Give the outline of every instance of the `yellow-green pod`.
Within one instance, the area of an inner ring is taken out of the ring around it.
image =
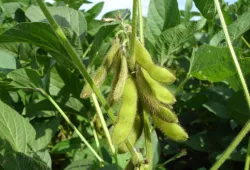
[[[103,82],[104,82],[107,75],[107,69],[105,67],[101,66],[102,67],[98,67],[100,68],[98,69],[93,77],[93,81],[98,88]],[[86,82],[85,86],[84,86],[80,95],[81,98],[86,98],[90,97],[93,92],[91,86]]]
[[[112,45],[105,56],[103,63],[103,66],[107,69],[109,69],[111,66],[114,60],[115,56],[117,56],[118,51],[119,53],[120,47],[120,42],[118,38],[115,38],[113,43]]]
[[[166,104],[174,104],[176,101],[175,97],[168,89],[164,87],[158,82],[151,77],[147,71],[142,68],[142,72],[149,85],[151,88],[153,93],[158,100]]]
[[[126,79],[126,81],[122,97],[122,102],[119,113],[118,114],[118,120],[114,127],[112,131],[111,137],[114,144],[118,145],[125,141],[129,135],[132,129],[134,122],[137,110],[137,98],[138,98],[137,94],[137,90],[134,82],[131,76]]]
[[[135,119],[133,127],[127,139],[128,139],[131,145],[134,146],[137,141],[140,137],[142,133],[143,129],[143,123],[140,115],[137,114]],[[122,154],[123,153],[129,152],[129,150],[128,150],[126,145],[124,142],[120,144],[118,148],[118,153]]]
[[[145,48],[140,42],[139,40],[136,40],[135,47],[135,54],[137,63],[139,63],[139,65],[147,71],[152,78],[159,82],[166,83],[170,83],[174,82],[176,78],[175,77],[170,71],[165,68],[155,65],[149,53]]]
[[[153,120],[155,125],[169,138],[175,141],[184,141],[188,139],[188,135],[182,127],[178,124],[174,123],[170,123],[163,120],[157,116],[153,114],[152,117]]]
[[[179,122],[177,117],[175,113],[173,112],[168,108],[162,105],[158,107],[158,109],[154,112],[155,116],[157,116],[163,120],[167,121],[165,122],[173,123],[177,123]]]

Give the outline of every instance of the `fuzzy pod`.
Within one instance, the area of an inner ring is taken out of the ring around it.
[[[107,75],[107,69],[105,67],[101,66],[102,67],[98,67],[100,68],[98,69],[93,77],[93,81],[98,88],[103,82],[104,82]],[[90,97],[93,92],[91,86],[86,82],[85,86],[84,86],[80,95],[81,98],[86,98]]]
[[[179,122],[177,117],[175,113],[173,111],[166,107],[162,105],[160,105],[157,110],[156,110],[154,114],[156,114],[154,115],[165,121],[171,123],[177,123]]]
[[[142,72],[144,76],[152,90],[153,93],[157,99],[163,103],[168,104],[174,104],[176,101],[175,97],[168,89],[163,86],[158,82],[152,78],[146,70],[142,68]]]
[[[152,116],[153,121],[157,128],[159,128],[166,136],[172,140],[181,142],[182,141],[186,141],[188,139],[188,135],[185,131],[179,124],[175,123],[170,123],[163,120],[154,114]]]
[[[131,145],[134,146],[137,141],[140,137],[142,133],[143,129],[143,123],[142,118],[141,116],[137,114],[134,122],[133,127],[127,139],[128,139]],[[118,153],[120,154],[125,153],[130,151],[128,150],[126,145],[124,142],[122,143],[118,146]]]
[[[119,113],[118,114],[118,119],[116,124],[115,124],[111,134],[111,137],[114,144],[118,145],[125,141],[129,135],[133,127],[137,111],[137,102],[138,98],[137,91],[135,84],[132,77],[128,77],[126,80],[126,81],[122,97],[122,102]]]
[[[157,81],[163,83],[170,83],[174,82],[176,78],[175,77],[168,69],[155,65],[149,53],[145,48],[140,42],[137,38],[135,45],[135,54],[137,63],[148,72],[151,77]]]
[[[111,106],[115,101],[118,101],[122,96],[125,85],[126,80],[128,76],[128,70],[126,57],[123,54],[118,62],[120,62],[116,64],[115,69],[114,79],[112,85],[112,89],[108,98],[108,100]]]

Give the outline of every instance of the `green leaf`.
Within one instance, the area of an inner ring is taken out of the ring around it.
[[[89,22],[99,15],[103,8],[104,4],[104,2],[100,2],[96,4],[90,9],[85,13],[87,13],[86,18],[88,22]]]
[[[202,105],[207,109],[207,110],[213,113],[217,116],[224,119],[228,119],[229,118],[226,112],[226,107],[223,105],[217,102],[211,101],[208,102]]]
[[[72,139],[62,141],[56,144],[53,148],[51,152],[56,153],[64,153],[69,152],[75,149],[80,149],[81,145],[81,140],[78,138],[70,138]]]
[[[158,39],[156,43],[156,50],[158,55],[158,59],[161,61],[163,61],[163,59],[168,58],[169,55],[173,53],[191,37],[193,37],[196,32],[203,28],[206,22],[206,20],[201,20],[197,22],[189,22],[183,23],[175,27],[168,29],[161,34]]]
[[[121,170],[120,166],[119,168],[118,165],[114,164],[110,164],[108,165],[107,165],[98,169],[99,170]]]
[[[15,151],[24,153],[28,153],[29,148],[28,145],[32,143],[35,139],[36,132],[28,120],[23,117],[18,113],[10,107],[1,101],[0,102],[0,135],[2,139],[7,140]]]
[[[75,9],[79,9],[80,7],[81,6],[86,3],[91,3],[87,0],[55,0],[55,1],[60,3],[61,2],[63,1],[66,5],[70,7]]]
[[[0,71],[1,71],[5,73],[7,73],[11,71],[16,69],[17,67],[17,61],[15,57],[16,55],[10,52],[3,50],[0,49]]]
[[[64,27],[72,29],[78,36],[82,36],[86,33],[87,29],[87,23],[84,16],[81,12],[74,9],[73,9],[63,6],[59,7],[48,7],[49,11],[55,19],[58,24],[62,27]],[[32,5],[25,11],[25,15],[32,21],[30,22],[48,22],[46,18],[41,10],[38,6],[34,6]]]
[[[219,82],[225,80],[229,77],[231,77],[237,74],[231,55],[230,51],[229,51],[228,47],[215,47],[208,45],[202,45],[193,55],[191,61],[190,71],[191,75],[201,80],[207,80],[211,82]],[[247,68],[249,69],[244,69],[245,73],[250,72],[250,68],[246,66],[250,64],[250,58],[241,58],[241,53],[243,52],[239,49],[235,49],[236,53],[237,56],[240,63],[243,68]]]
[[[180,22],[180,17],[177,0],[151,0],[149,5],[148,14],[146,25],[145,32],[146,41],[153,46],[154,46],[157,40],[159,35],[165,30],[169,28],[173,27],[179,24]]]
[[[64,169],[65,170],[90,170],[92,168],[93,164],[92,160],[82,159],[80,160],[78,160],[73,162]]]
[[[25,170],[23,169],[32,170],[51,170],[45,164],[34,159],[22,153],[18,152],[15,153],[9,156],[6,156],[2,162],[1,163],[2,167],[6,170]]]
[[[230,117],[238,123],[244,125],[246,122],[250,117],[250,113],[243,91],[237,91],[227,102],[227,112]]]
[[[18,69],[9,73],[8,72],[7,78],[12,79],[11,85],[15,87],[16,88],[29,88],[34,89],[43,87],[42,86],[42,82],[40,76],[38,72],[34,70],[26,68],[20,68],[22,69]]]
[[[37,160],[38,161],[40,161],[44,163],[50,168],[51,168],[52,164],[52,162],[50,154],[48,149],[44,150],[38,151],[34,153],[33,154],[33,158]]]
[[[0,36],[0,45],[1,43],[12,42],[26,42],[32,44],[34,44],[48,51],[54,58],[57,62],[67,67],[73,67],[73,63],[69,57],[67,52],[64,47],[60,42],[49,24],[43,23],[22,23],[13,27],[5,32],[1,35]]]
[[[209,20],[213,20],[216,14],[216,10],[215,5],[213,0],[194,0],[194,2],[196,6],[205,18]]]
[[[250,16],[250,12],[247,12],[238,17],[238,19],[228,26],[228,30],[231,40],[231,41],[235,41],[238,38],[244,33],[248,30],[250,29],[250,19],[249,21]],[[225,39],[225,36],[223,30],[222,30],[213,36],[213,37],[210,42],[210,45],[216,46],[220,44],[219,43]]]

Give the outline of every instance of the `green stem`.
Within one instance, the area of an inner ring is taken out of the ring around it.
[[[138,7],[139,21],[139,27],[140,31],[139,29],[140,40],[144,47],[144,28],[143,24],[144,26],[143,22],[142,9],[142,7],[141,0],[138,0],[139,6]]]
[[[136,60],[135,57],[135,44],[137,32],[137,14],[138,4],[138,0],[133,0],[133,10],[132,25],[132,32],[130,46],[131,44],[130,51],[130,64],[129,62],[130,66],[129,64],[131,70],[134,70]]]
[[[90,124],[92,128],[93,132],[93,134],[95,141],[97,149],[100,155],[101,155],[100,146],[99,140],[97,135],[95,127],[93,122],[91,120]]]
[[[210,170],[216,170],[221,166],[234,150],[239,144],[242,140],[247,134],[250,130],[250,120],[248,120],[248,121],[241,131],[239,133],[232,142],[223,153],[222,155],[212,167]]]
[[[250,166],[250,139],[249,137],[248,148],[246,156],[245,165],[244,170],[249,170]]]
[[[220,6],[219,0],[214,0],[219,16],[222,26],[226,39],[227,42],[233,59],[238,75],[247,101],[248,107],[249,109],[250,107],[250,98],[249,93],[246,82],[245,80],[236,55],[234,49],[232,45],[228,31],[227,26],[224,19]],[[234,140],[224,152],[219,160],[215,163],[211,169],[212,170],[216,170],[223,164],[233,151],[238,145],[248,132],[249,132],[250,128],[250,119],[246,124],[245,126]]]
[[[233,59],[238,75],[240,79],[241,84],[243,88],[244,93],[248,104],[249,110],[250,108],[250,98],[249,93],[246,82],[244,78],[244,76],[240,67],[240,65],[237,58],[236,54],[232,45],[230,37],[228,31],[227,26],[224,19],[220,5],[219,0],[214,0],[219,16],[222,26],[226,39],[227,42]]]
[[[98,115],[100,119],[102,127],[104,131],[106,137],[108,141],[109,146],[113,155],[115,155],[116,154],[115,147],[113,146],[109,131],[108,129],[104,118],[100,107],[97,99],[95,94],[92,94],[92,97],[94,104],[95,107]]]
[[[85,58],[92,47],[93,45],[93,43],[91,43],[86,50],[83,55],[82,58],[83,60]]]
[[[143,113],[144,125],[144,134],[145,138],[146,152],[146,158],[148,161],[148,170],[151,170],[152,168],[153,155],[152,150],[151,132],[150,131],[150,124],[148,116],[148,114],[145,110]]]
[[[95,156],[98,160],[99,162],[103,163],[104,161],[96,152],[84,137],[81,133],[74,125],[67,116],[64,112],[59,106],[53,99],[53,98],[42,89],[39,89],[39,90],[44,96],[50,100],[50,101],[58,111],[65,120],[74,130],[80,138],[84,143],[90,150]]]
[[[133,147],[130,143],[129,140],[126,140],[125,143],[128,149],[131,154],[132,160],[136,160],[137,164],[138,163],[142,161],[141,158],[140,159],[137,153],[136,153]]]
[[[176,95],[182,90],[184,86],[191,77],[189,73],[188,73],[186,77],[178,87],[175,92],[175,96]]]
[[[109,107],[105,99],[99,90],[94,83],[84,66],[81,60],[78,56],[74,49],[71,45],[70,43],[67,39],[65,35],[60,27],[56,22],[48,10],[43,0],[37,0],[37,2],[43,13],[46,17],[54,30],[57,36],[64,46],[75,65],[78,69],[79,71],[86,80],[93,90],[99,100],[102,104],[106,110],[109,116],[112,120],[114,123],[115,121],[115,117],[112,111]]]
[[[241,38],[247,46],[249,49],[250,47],[250,45],[247,41],[242,35]]]

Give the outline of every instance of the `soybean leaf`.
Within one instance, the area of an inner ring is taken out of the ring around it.
[[[7,140],[15,151],[24,153],[28,153],[29,149],[28,145],[32,143],[35,139],[36,132],[28,120],[23,117],[18,113],[10,107],[1,101],[0,102],[0,135],[2,139]]]
[[[86,18],[88,22],[89,22],[94,19],[94,18],[98,16],[98,14],[102,11],[104,4],[104,2],[100,2],[96,4],[89,10],[87,12]]]
[[[64,169],[65,170],[88,170],[92,168],[93,166],[93,162],[92,160],[82,159],[80,160],[78,160],[73,162]]]
[[[180,16],[178,8],[177,0],[151,0],[149,5],[148,14],[145,31],[145,35],[147,43],[151,45],[149,46],[154,46],[157,40],[159,35],[165,30],[169,28],[173,27],[179,24],[180,22]]]
[[[79,9],[81,5],[83,5],[85,3],[91,3],[87,0],[63,0],[63,2],[69,6],[70,7],[75,9]],[[57,2],[61,2],[62,0],[54,0]]]
[[[231,41],[235,41],[238,38],[244,33],[248,30],[250,29],[250,19],[249,21],[250,16],[250,12],[247,12],[238,17],[238,19],[228,26],[228,30],[231,40]],[[220,31],[214,35],[210,42],[210,45],[216,46],[222,41],[226,38],[225,37],[223,30]]]
[[[57,62],[67,67],[73,67],[73,63],[72,62],[68,56],[68,54],[64,47],[60,42],[49,24],[43,23],[22,23],[13,27],[2,34],[0,36],[0,45],[1,43],[12,42],[24,42],[37,45],[37,46],[41,47],[49,52],[54,58]]]
[[[80,149],[81,145],[81,140],[78,138],[70,138],[72,139],[62,141],[56,144],[53,148],[51,152],[56,153],[64,153],[69,152],[75,149]]]
[[[26,169],[38,170],[50,170],[50,168],[45,165],[45,164],[34,159],[22,153],[18,152],[17,152],[13,154],[5,157],[3,161],[1,163],[2,167],[7,170],[22,170]]]
[[[156,43],[156,49],[159,61],[160,60],[161,61],[166,58],[171,54],[174,52],[184,43],[198,31],[201,29],[202,29],[206,22],[206,20],[201,20],[197,22],[196,21],[183,23],[179,25],[169,29],[165,30],[159,37]]]
[[[215,5],[213,0],[194,0],[194,2],[196,6],[205,18],[209,20],[213,20],[216,14],[216,10]]]
[[[16,56],[16,55],[8,51],[4,50],[1,50],[0,48],[0,71],[5,72],[3,73],[7,73],[11,71],[16,69],[17,67],[17,60],[15,56]]]
[[[250,116],[250,112],[245,98],[244,95],[243,91],[238,91],[228,100],[227,105],[227,112],[230,117],[238,123],[243,125],[248,120]]]
[[[99,170],[121,170],[121,168],[116,164],[110,164],[108,165],[107,165],[98,169]]]
[[[223,105],[217,102],[211,101],[208,102],[202,105],[207,109],[207,110],[213,113],[217,116],[221,118],[225,119],[229,118],[226,112],[226,107]]]
[[[131,13],[129,9],[120,9],[112,11],[111,11],[104,14],[102,18],[102,19],[107,18],[115,18],[113,19],[117,18],[117,16],[121,17],[122,20],[128,19],[130,17]]]
[[[42,87],[42,82],[40,76],[37,71],[30,69],[26,68],[22,68],[11,72],[7,75],[7,78],[12,79],[11,85],[15,87],[16,88],[29,88],[34,89]]]
[[[77,10],[66,7],[60,6],[62,7],[48,7],[49,10],[52,15],[55,19],[58,24],[62,27],[70,28],[71,29],[79,36],[83,36],[86,32],[87,28],[87,23],[85,19],[84,14]],[[38,6],[34,6],[32,5],[25,11],[25,15],[32,21],[30,22],[48,22],[46,18],[41,10]]]
[[[201,80],[207,80],[211,82],[219,82],[225,80],[229,77],[231,77],[237,74],[229,49],[226,47],[216,47],[208,45],[202,45],[194,54],[192,57],[191,62],[190,71],[191,75]],[[250,72],[250,68],[246,66],[250,64],[250,58],[240,58],[242,52],[240,49],[236,49],[235,48],[236,54],[239,58],[238,58],[241,65],[244,69],[245,73],[246,73]]]
[[[41,161],[46,164],[50,169],[52,165],[52,162],[50,154],[47,148],[46,150],[44,150],[38,151],[33,154],[34,155],[33,158],[39,161]]]
[[[59,125],[59,121],[57,117],[53,117],[55,118],[51,118],[42,122],[37,122],[33,124],[34,129],[35,127],[36,133],[36,140],[31,145],[33,151],[37,151],[45,149],[50,142],[57,131],[57,129]]]

